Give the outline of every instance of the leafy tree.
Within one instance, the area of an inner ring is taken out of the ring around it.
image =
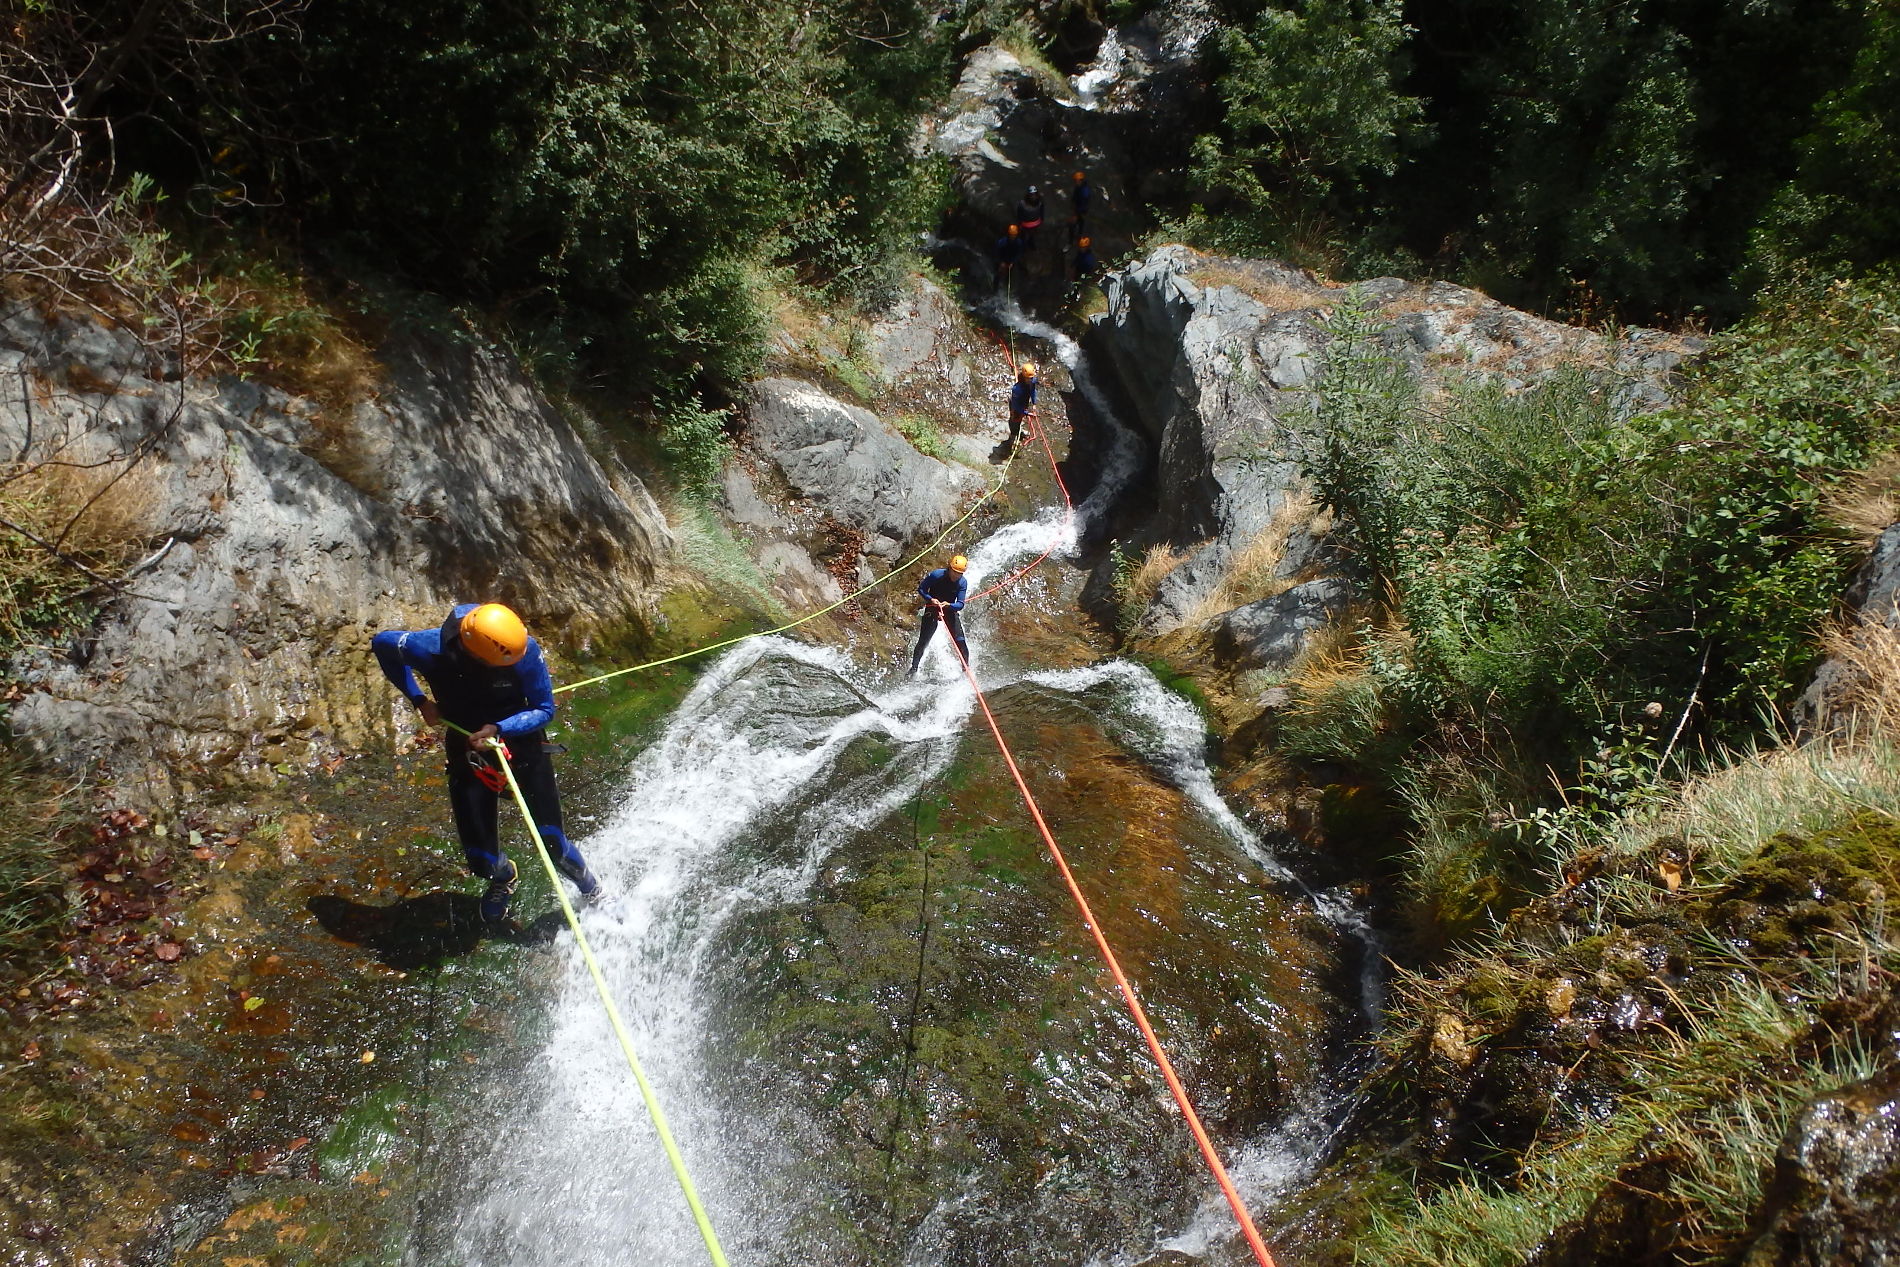
[[[742,274],[744,261],[792,257],[836,275],[885,242],[884,219],[911,174],[903,141],[918,101],[941,64],[914,6],[691,0],[526,0],[335,0],[308,15],[297,90],[311,139],[298,152],[299,174],[324,215],[421,281],[496,303],[529,321],[552,322],[591,345],[588,361],[651,393],[687,382],[715,390],[736,381],[753,363],[759,326]]]
[[[1226,192],[1244,208],[1260,210],[1283,200],[1299,212],[1346,200],[1368,173],[1392,174],[1399,158],[1400,140],[1419,118],[1420,104],[1395,88],[1404,36],[1399,0],[1311,0],[1299,9],[1271,6],[1261,9],[1248,25],[1225,28],[1219,44],[1227,64],[1217,87],[1226,114],[1219,132],[1202,135],[1193,149],[1197,175],[1203,185]]]
[[[1796,144],[1800,164],[1794,178],[1779,192],[1764,219],[1757,245],[1759,255],[1770,264],[1800,259],[1825,270],[1863,271],[1900,257],[1900,5],[1886,0],[1870,8],[1866,40],[1858,52],[1850,78],[1817,106],[1812,129]]]

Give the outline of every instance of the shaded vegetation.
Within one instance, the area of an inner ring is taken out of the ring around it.
[[[1763,275],[1797,258],[1866,270],[1900,251],[1893,201],[1896,8],[1885,0],[1807,0],[1775,5],[1504,3],[1499,0],[1412,0],[1408,3],[1228,0],[1219,79],[1221,118],[1194,146],[1205,209],[1194,230],[1221,245],[1268,251],[1346,270],[1449,271],[1516,305],[1649,319],[1705,314],[1722,322],[1742,315]]]

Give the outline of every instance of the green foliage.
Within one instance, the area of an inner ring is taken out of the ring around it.
[[[702,496],[709,494],[717,484],[730,446],[726,430],[727,416],[725,411],[703,409],[693,401],[675,403],[664,412],[660,435],[660,447],[676,476],[687,491]]]
[[[1230,26],[1222,32],[1220,46],[1229,64],[1218,85],[1225,112],[1221,134],[1203,134],[1194,144],[1197,179],[1258,211],[1285,195],[1295,211],[1313,207],[1351,187],[1369,173],[1390,174],[1396,167],[1401,137],[1415,125],[1421,113],[1419,102],[1397,90],[1397,55],[1405,33],[1398,0],[1370,0],[1361,7],[1350,0],[1313,0],[1297,9],[1265,6],[1248,26]]]
[[[1346,512],[1363,558],[1391,583],[1410,644],[1381,671],[1392,702],[1418,719],[1480,733],[1540,736],[1546,757],[1558,755],[1625,711],[1662,698],[1683,706],[1692,692],[1727,726],[1749,726],[1762,704],[1785,701],[1812,657],[1812,639],[1843,583],[1845,555],[1820,511],[1824,488],[1893,437],[1900,380],[1900,348],[1883,330],[1895,323],[1900,288],[1890,281],[1807,291],[1717,344],[1681,406],[1660,414],[1632,415],[1614,378],[1567,369],[1521,392],[1480,380],[1454,385],[1442,400],[1423,401],[1410,375],[1382,355],[1363,312],[1341,306],[1319,422],[1304,461],[1323,498]]]
[[[1411,375],[1384,355],[1366,311],[1349,303],[1338,308],[1317,418],[1300,442],[1303,465],[1322,499],[1342,511],[1359,555],[1389,588],[1397,627],[1365,639],[1363,666],[1306,682],[1282,724],[1282,743],[1298,756],[1346,761],[1389,782],[1411,809],[1414,833],[1407,867],[1422,937],[1459,936],[1507,910],[1611,819],[1653,799],[1665,748],[1676,756],[1704,739],[1752,741],[1764,710],[1784,704],[1805,681],[1819,629],[1837,601],[1851,556],[1823,513],[1828,486],[1900,438],[1900,281],[1884,278],[1788,292],[1762,317],[1720,338],[1685,384],[1682,404],[1660,413],[1633,414],[1616,375],[1563,371],[1518,392],[1475,379],[1425,399]],[[1674,720],[1686,720],[1686,746],[1675,741]]]
[[[949,450],[940,427],[935,420],[925,414],[905,410],[894,415],[893,423],[897,430],[920,452],[930,457],[948,460]]]
[[[1895,20],[1891,0],[1800,0],[1786,4],[1710,5],[1678,0],[1631,6],[1615,0],[1412,0],[1401,7],[1378,0],[1228,0],[1218,92],[1224,115],[1193,144],[1196,170],[1216,219],[1200,237],[1251,242],[1341,266],[1374,269],[1410,258],[1463,276],[1514,303],[1614,312],[1640,319],[1701,313],[1725,321],[1742,313],[1759,272],[1748,264],[1751,234],[1766,262],[1806,257],[1866,269],[1895,256]]]
[[[1776,195],[1758,235],[1757,250],[1766,265],[1786,269],[1791,261],[1805,261],[1821,269],[1860,272],[1900,257],[1900,7],[1890,2],[1870,4],[1867,13],[1867,34],[1845,82],[1824,97],[1815,110],[1811,129],[1796,145],[1799,165],[1794,178]]]
[[[537,0],[530,4],[341,0],[308,13],[300,101],[311,138],[299,158],[329,217],[425,282],[500,302],[532,321],[550,321],[591,344],[588,359],[647,392],[685,385],[720,391],[757,364],[759,317],[741,271],[747,258],[791,258],[826,276],[848,273],[891,242],[891,200],[906,200],[914,175],[904,142],[916,104],[940,67],[941,51],[921,41],[922,17],[912,6],[658,1],[628,6],[603,0]]]

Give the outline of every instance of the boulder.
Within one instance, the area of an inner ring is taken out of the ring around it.
[[[1223,614],[1214,628],[1215,650],[1240,669],[1284,672],[1306,645],[1307,638],[1345,609],[1351,598],[1351,587],[1340,577],[1324,576]]]
[[[769,378],[753,384],[748,439],[752,448],[773,463],[791,487],[833,519],[867,534],[905,542],[936,533],[958,516],[966,494],[978,491],[982,482],[974,472],[924,456],[867,410],[841,402],[815,386],[797,379]]]
[[[1739,1267],[1870,1267],[1900,1263],[1900,1071],[1892,1071],[1814,1102],[1800,1113],[1778,1149],[1774,1176],[1754,1224],[1760,1231],[1737,1260]]]

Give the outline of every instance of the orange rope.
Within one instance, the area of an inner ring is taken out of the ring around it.
[[[1053,860],[1125,1002],[1196,1141],[1202,1156],[1237,1218],[1242,1233],[1260,1267],[1276,1267],[1171,1062],[1160,1043],[1133,988],[1122,969],[1047,824],[1005,740],[972,669],[954,639],[949,639],[1012,777]]]
[[[1039,438],[1064,501],[1066,514],[1073,520],[1074,508],[1069,492],[1063,479],[1038,412],[1033,410],[1026,412],[1027,426]],[[1056,547],[1053,543],[1033,560],[971,597],[977,599],[987,597],[1013,584],[1050,557]]]

